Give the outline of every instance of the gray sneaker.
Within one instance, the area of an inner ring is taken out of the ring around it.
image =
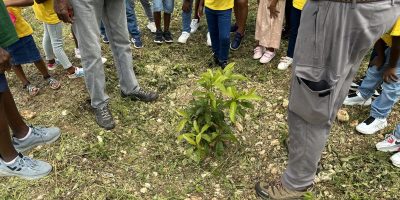
[[[24,152],[33,148],[40,145],[46,144],[50,144],[56,141],[60,136],[61,132],[59,128],[55,127],[46,128],[40,127],[35,127],[31,126],[31,133],[29,137],[24,140],[20,140],[20,139],[14,137],[12,138],[15,149],[19,152]]]
[[[49,174],[52,170],[52,166],[48,163],[30,158],[21,154],[20,153],[17,157],[15,162],[9,165],[5,164],[3,160],[0,159],[0,176],[12,176],[21,177],[21,178],[30,180],[37,179],[41,178]]]
[[[108,107],[108,103],[104,106],[99,108],[94,108],[95,116],[97,124],[101,127],[107,130],[110,130],[114,128],[115,127],[115,123],[113,119],[112,115]]]

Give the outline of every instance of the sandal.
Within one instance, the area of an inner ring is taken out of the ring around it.
[[[49,85],[51,89],[56,90],[60,88],[61,87],[61,83],[59,81],[52,77],[49,77],[47,80]]]
[[[29,95],[34,96],[36,96],[39,92],[40,90],[41,89],[31,84],[27,84],[27,85],[23,87],[28,91]]]

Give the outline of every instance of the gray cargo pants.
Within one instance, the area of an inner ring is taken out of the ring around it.
[[[122,91],[126,94],[130,94],[140,89],[133,69],[132,56],[132,52],[130,48],[129,33],[128,35],[125,7],[125,0],[70,0],[73,7],[75,17],[73,25],[74,32],[77,38],[82,58],[82,63],[85,74],[85,82],[90,94],[92,107],[97,108],[102,107],[108,101],[109,97],[105,92],[105,75],[103,65],[101,59],[101,47],[99,41],[100,32],[98,27],[102,18],[110,44],[119,78],[119,83]]]
[[[381,2],[356,4],[325,1],[312,1],[308,2],[303,11],[295,50],[292,77],[288,116],[289,132],[289,159],[287,167],[282,177],[282,182],[285,187],[294,190],[302,190],[311,185],[315,177],[317,166],[328,137],[333,121],[347,94],[352,81],[360,65],[363,58],[378,39],[393,26],[396,20],[400,15],[400,0],[385,0]]]

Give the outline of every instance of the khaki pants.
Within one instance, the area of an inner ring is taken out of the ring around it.
[[[294,58],[288,116],[289,132],[289,159],[287,168],[282,177],[282,183],[288,188],[294,190],[301,190],[312,184],[316,174],[317,166],[329,135],[330,129],[338,111],[347,95],[348,90],[364,56],[378,39],[393,26],[400,14],[400,0],[387,0],[371,3],[360,3],[356,4],[325,1],[312,1],[308,2],[303,11],[295,51]]]

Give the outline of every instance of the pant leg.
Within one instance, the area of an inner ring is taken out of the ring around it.
[[[101,20],[100,25],[100,31],[101,35],[105,36],[106,37],[107,37],[105,28],[103,23]]]
[[[221,62],[225,62],[228,60],[230,44],[230,33],[231,21],[232,9],[228,9],[230,10],[220,11],[218,13],[218,18],[219,38],[219,61]]]
[[[51,42],[50,35],[49,35],[47,27],[45,23],[43,23],[43,37],[42,44],[45,54],[46,60],[51,60],[55,59],[55,54],[54,56],[53,48]]]
[[[133,0],[125,0],[126,5],[126,9],[127,23],[128,30],[132,38],[138,38],[140,37],[140,33],[139,28],[137,23],[137,19],[135,11],[135,4],[131,1]]]
[[[298,29],[300,25],[301,13],[302,11],[295,8],[291,5],[290,4],[291,9],[290,16],[290,34],[288,47],[287,54],[288,57],[293,58],[294,50],[295,48],[298,31]]]
[[[164,13],[171,14],[173,13],[174,9],[174,0],[163,0]]]
[[[88,0],[84,1],[78,0],[69,0],[74,10],[75,18],[73,25],[74,31],[78,40],[78,42],[82,58],[81,59],[83,68],[85,72],[85,82],[91,98],[91,107],[98,108],[104,106],[110,97],[105,92],[105,76],[104,69],[101,58],[101,47],[99,41],[100,31],[100,21],[101,21],[104,4],[104,0]],[[126,23],[125,28],[126,30]]]
[[[366,75],[358,89],[361,95],[364,99],[368,99],[371,98],[374,93],[375,89],[380,85],[382,84],[383,78],[382,80],[383,70],[379,70],[376,66],[373,66],[368,68]]]
[[[291,32],[292,25],[291,20],[292,10],[293,4],[293,0],[286,0],[285,5],[285,27],[284,25],[285,31],[289,31]]]
[[[212,50],[215,56],[219,58],[220,56],[219,54],[220,50],[219,31],[218,23],[218,19],[217,12],[219,11],[212,10],[206,7],[205,10],[206,20],[207,18],[208,31],[209,31],[212,44]]]
[[[400,138],[400,124],[397,124],[396,126],[395,133],[394,134],[396,138]]]
[[[395,5],[392,5],[391,0],[372,3],[357,4],[355,9],[351,3],[343,3],[327,1],[309,1],[303,10],[294,54],[293,75],[291,86],[288,120],[289,128],[289,159],[287,167],[282,177],[282,182],[285,187],[294,190],[303,190],[312,184],[321,155],[329,135],[330,129],[338,111],[347,95],[349,88],[363,58],[376,40],[384,33],[390,29],[400,14],[400,1],[395,1]],[[316,90],[315,86],[323,86]]]
[[[51,43],[55,57],[56,57],[63,67],[65,69],[69,69],[72,65],[72,64],[69,60],[69,59],[64,50],[63,46],[63,42],[62,23],[60,22],[56,24],[46,24],[46,25],[51,42]]]
[[[152,6],[149,1],[150,0],[140,0],[141,3],[147,17],[149,21],[150,22],[154,22],[154,18],[153,13]]]
[[[163,0],[153,0],[153,13],[156,12],[162,12],[164,10],[163,5]]]
[[[140,89],[135,74],[133,70],[133,63],[132,52],[130,48],[129,34],[128,33],[127,26],[126,13],[120,11],[125,9],[125,0],[104,0],[104,5],[103,20],[106,30],[115,62],[119,77],[119,82],[121,89],[124,94],[130,94]]]
[[[186,32],[190,33],[191,31],[191,26],[190,28],[191,22],[191,18],[193,7],[193,1],[195,0],[190,0],[190,10],[187,12],[182,11],[182,32]],[[185,2],[185,0],[182,1]]]

